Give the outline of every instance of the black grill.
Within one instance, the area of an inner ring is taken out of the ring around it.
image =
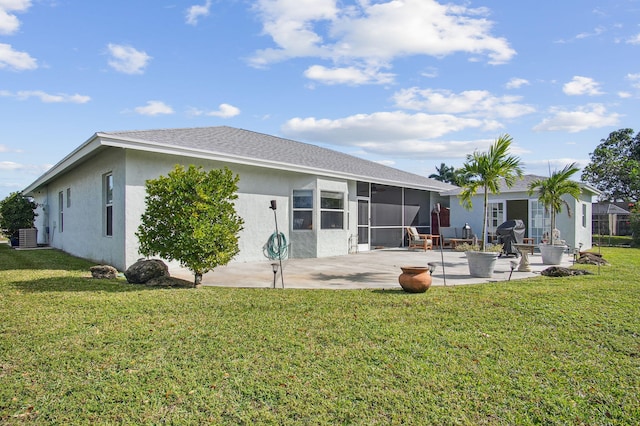
[[[520,253],[513,244],[522,244],[526,229],[523,221],[519,219],[509,220],[503,223],[496,229],[496,233],[499,243],[503,244],[502,253],[506,255],[514,255],[518,256]]]

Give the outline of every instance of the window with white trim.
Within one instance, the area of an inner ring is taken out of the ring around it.
[[[487,231],[492,233],[496,231],[497,227],[503,223],[505,215],[504,208],[504,202],[489,202],[487,206]]]
[[[67,200],[66,201],[66,207],[69,208],[71,207],[71,189],[69,188],[67,188],[66,193]]]
[[[321,190],[320,201],[321,229],[344,229],[344,192],[322,191]]]
[[[58,229],[60,233],[62,233],[64,229],[64,195],[63,191],[59,191],[58,204],[59,207],[58,212],[59,216],[58,220],[59,224],[59,228]]]
[[[585,228],[587,227],[587,205],[583,203],[582,206],[582,227]]]
[[[292,230],[309,230],[313,229],[313,190],[293,190],[293,219]]]
[[[104,211],[104,226],[105,236],[113,236],[113,177],[112,173],[107,173],[109,174],[104,175],[103,182]]]

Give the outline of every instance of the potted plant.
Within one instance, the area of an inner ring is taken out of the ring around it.
[[[503,248],[502,244],[487,245],[482,252],[478,244],[472,244],[464,243],[455,247],[454,251],[464,252],[468,261],[469,272],[471,276],[485,278],[492,278],[497,259]]]
[[[536,179],[529,184],[528,190],[530,195],[537,191],[539,201],[544,205],[546,212],[550,214],[551,220],[550,239],[548,243],[542,242],[539,246],[541,252],[543,264],[557,265],[561,263],[562,256],[567,246],[557,240],[556,229],[556,213],[561,213],[564,205],[567,209],[567,214],[571,218],[571,209],[569,203],[561,197],[568,195],[578,200],[581,193],[581,188],[577,182],[570,180],[571,176],[579,171],[574,162],[565,166],[562,170],[553,172],[549,178]]]
[[[465,163],[461,169],[461,174],[467,177],[460,195],[460,202],[468,211],[473,208],[472,199],[481,188],[483,191],[483,215],[482,238],[477,250],[468,250],[466,253],[469,264],[470,274],[477,277],[477,271],[483,271],[483,277],[491,277],[499,252],[489,251],[487,247],[487,231],[488,201],[489,193],[500,194],[500,184],[502,180],[509,189],[515,184],[516,180],[523,178],[522,163],[518,157],[509,154],[512,138],[507,134],[499,137],[490,147],[488,152],[468,154]],[[487,276],[486,270],[490,270]]]
[[[12,246],[17,246],[18,242],[19,230],[26,228],[33,228],[34,220],[37,215],[34,210],[37,206],[32,200],[24,196],[19,192],[14,192],[0,202],[0,228],[5,235],[9,238]]]

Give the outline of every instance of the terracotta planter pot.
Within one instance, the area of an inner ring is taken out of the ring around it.
[[[404,266],[400,268],[403,272],[398,279],[399,283],[404,291],[412,293],[422,293],[429,289],[432,282],[432,278],[428,267],[422,267]]]
[[[471,276],[483,278],[492,278],[494,270],[499,253],[495,252],[466,251],[465,253],[468,261],[469,272]]]

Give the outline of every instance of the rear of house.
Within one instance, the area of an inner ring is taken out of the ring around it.
[[[527,190],[530,182],[544,177],[526,174],[522,180],[518,180],[514,186],[509,188],[502,182],[500,186],[501,192],[497,194],[490,194],[489,199],[487,219],[488,223],[489,242],[494,241],[496,228],[506,221],[518,219],[522,220],[526,226],[525,237],[532,239],[534,244],[539,244],[546,233],[550,232],[550,215],[539,201],[535,194],[529,195]],[[592,199],[600,193],[588,185],[580,183],[582,191],[579,201],[567,195],[562,198],[570,205],[571,217],[567,214],[566,207],[556,215],[556,227],[561,231],[561,238],[571,248],[581,248],[585,250],[592,247],[591,219],[592,215]],[[455,226],[462,227],[466,222],[470,225],[474,234],[481,236],[483,219],[482,215],[483,203],[483,195],[482,191],[472,198],[473,210],[466,210],[460,203],[460,187],[444,193],[451,197],[450,205],[452,222]]]
[[[448,198],[438,194],[454,188],[450,185],[351,156],[312,145],[229,127],[189,128],[107,133],[97,133],[25,189],[24,193],[33,197],[39,207],[36,222],[39,243],[48,244],[72,254],[124,270],[139,258],[136,231],[145,208],[145,181],[168,173],[176,164],[201,166],[206,169],[227,167],[240,178],[236,210],[245,223],[240,239],[240,252],[234,262],[265,260],[265,245],[275,228],[273,211],[269,209],[271,200],[276,200],[278,225],[290,244],[290,256],[303,258],[332,256],[378,247],[399,247],[405,244],[405,226],[416,226],[423,232],[431,232],[431,211],[436,203],[448,204]]]

